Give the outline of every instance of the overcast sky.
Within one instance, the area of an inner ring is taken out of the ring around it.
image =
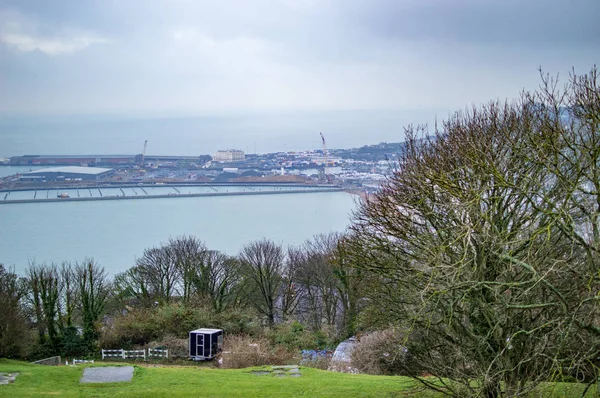
[[[522,88],[535,89],[539,83],[537,68],[566,77],[571,67],[584,74],[600,59],[600,0],[217,0],[0,0],[0,114],[21,114],[141,112],[172,113],[273,112],[311,110],[407,110],[454,109],[496,98],[514,98]]]

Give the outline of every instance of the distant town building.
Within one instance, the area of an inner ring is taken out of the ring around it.
[[[328,157],[318,155],[316,156],[311,156],[311,162],[316,164],[319,165],[324,165],[326,161],[328,165],[332,165],[337,164],[341,162],[341,158],[337,157],[328,156]]]
[[[243,151],[230,149],[230,150],[218,150],[213,158],[213,161],[220,162],[245,162],[245,154]]]

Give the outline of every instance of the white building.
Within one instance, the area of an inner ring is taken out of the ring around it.
[[[218,150],[213,158],[213,161],[220,162],[245,162],[245,154],[243,151],[230,149],[230,150]]]
[[[326,161],[329,167],[330,166],[335,165],[341,163],[342,159],[338,157],[328,156],[326,157],[321,155],[317,155],[315,156],[311,156],[311,162],[312,162],[318,165],[324,165]]]

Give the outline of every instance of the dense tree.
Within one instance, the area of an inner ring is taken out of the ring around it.
[[[335,241],[335,245],[331,253],[330,264],[336,283],[338,294],[340,299],[341,319],[339,326],[339,335],[344,338],[349,337],[355,334],[357,328],[358,316],[362,307],[361,302],[364,297],[366,279],[360,267],[355,265],[356,257],[351,255],[351,245],[346,236],[337,235]],[[358,259],[359,263],[363,259]]]
[[[71,263],[63,262],[61,265],[59,272],[59,276],[62,294],[61,293],[60,314],[60,323],[59,325],[62,330],[73,326],[76,308],[78,303],[77,298],[78,292],[75,271]]]
[[[22,304],[21,300],[25,297],[27,290],[25,283],[15,274],[0,264],[0,357],[18,357],[23,354],[27,343],[28,327],[26,318],[22,308]]]
[[[59,345],[59,318],[60,310],[59,305],[61,286],[57,267],[53,264],[49,265],[44,264],[38,265],[31,263],[27,271],[27,281],[30,293],[30,303],[33,307],[35,316],[35,321],[38,331],[39,344],[49,343],[51,349],[56,350]]]
[[[511,396],[524,393],[540,382],[561,373],[594,372],[593,364],[599,353],[598,317],[599,259],[597,234],[599,209],[600,103],[595,69],[585,77],[573,76],[563,93],[545,79],[540,92],[523,95],[520,101],[510,104],[493,103],[456,114],[427,140],[417,139],[428,134],[427,129],[407,128],[407,143],[401,166],[380,192],[366,201],[357,214],[352,243],[357,266],[377,279],[369,291],[371,307],[382,319],[406,326],[409,360],[403,370],[431,388],[453,395]],[[436,381],[420,377],[423,372],[439,377]]]
[[[101,320],[111,287],[105,269],[91,259],[86,259],[84,262],[75,264],[75,274],[77,279],[78,287],[79,299],[81,306],[83,325],[83,338],[91,348],[98,338],[99,328],[98,322]]]

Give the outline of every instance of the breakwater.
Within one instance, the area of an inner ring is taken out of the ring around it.
[[[88,187],[75,189],[77,196],[62,197],[54,196],[50,197],[50,193],[56,190],[42,190],[46,195],[38,196],[39,191],[13,191],[22,194],[31,193],[32,197],[24,197],[10,198],[11,191],[6,191],[4,196],[0,198],[0,204],[11,204],[59,202],[65,203],[83,201],[121,200],[144,199],[182,198],[201,197],[273,195],[307,193],[336,192],[342,191],[341,188],[329,186],[288,186],[284,187],[278,186],[249,186],[243,187],[237,186],[238,190],[224,190],[219,191],[216,187],[208,186],[202,186],[209,189],[207,192],[182,192],[175,186],[161,186],[160,189],[173,189],[173,192],[157,193],[149,193],[142,187],[136,186],[143,194],[134,190],[135,195],[127,194],[119,187],[121,194],[117,195],[106,195],[101,192],[108,189],[105,187]],[[80,191],[84,192],[89,191],[89,196],[80,196]],[[93,196],[93,192],[97,191],[99,196]]]

